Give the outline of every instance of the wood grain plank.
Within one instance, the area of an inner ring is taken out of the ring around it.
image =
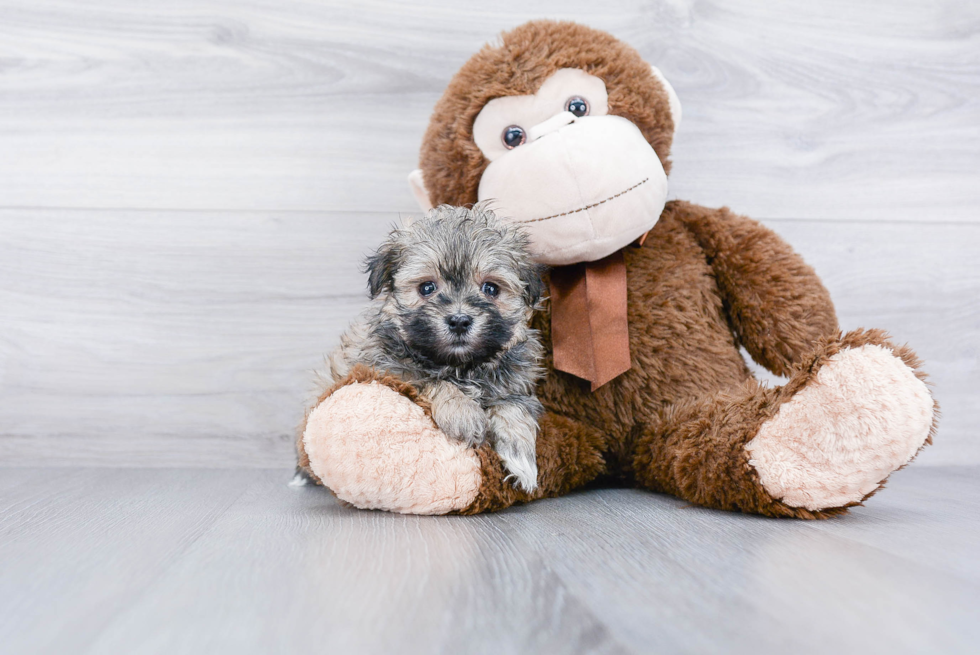
[[[902,471],[888,490],[846,517],[823,522],[787,521],[694,508],[668,496],[623,489],[593,490],[475,517],[418,517],[343,508],[324,488],[289,488],[290,469],[241,471],[0,469],[0,649],[4,652],[152,653],[277,652],[438,653],[568,653],[723,652],[735,653],[918,652],[966,653],[975,650],[980,593],[973,553],[964,547],[980,530],[974,502],[980,487],[977,467],[917,468]]]
[[[17,482],[13,488],[0,490],[0,651],[7,653],[31,653],[84,652],[111,620],[144,593],[215,521],[243,492],[250,474],[239,471],[162,471],[156,475],[137,470],[88,469],[82,470],[0,469],[0,480]]]
[[[515,547],[512,535],[498,528],[494,517],[413,517],[345,509],[323,488],[287,488],[290,471],[254,471],[255,482],[244,497],[139,601],[120,613],[93,645],[90,653],[230,652],[421,653],[625,653],[615,636],[574,598],[535,554]]]
[[[817,528],[810,522],[782,521],[697,508],[670,497],[632,490],[602,489],[537,503],[502,514],[501,520],[554,566],[557,576],[636,652],[828,653],[883,650],[901,652],[970,652],[979,631],[974,620],[979,588],[976,582],[930,567],[930,556],[943,546],[940,533],[921,538],[901,556]],[[962,542],[974,538],[979,527],[972,507],[965,504],[938,520]],[[890,532],[894,538],[923,533],[932,521],[922,501],[924,513],[912,512]],[[880,515],[874,498],[867,507],[854,510],[853,522],[865,522],[870,515],[886,523],[895,513]],[[909,484],[918,492],[917,469],[912,469],[894,485]],[[944,482],[945,491],[976,484],[958,477]],[[973,556],[961,550],[949,554],[951,559]]]
[[[315,373],[341,332],[366,299],[360,262],[399,217],[394,214],[165,212],[1,210],[0,225],[0,460],[9,464],[36,465],[40,458],[51,465],[226,466],[290,465],[294,430],[315,387]],[[924,359],[944,411],[940,436],[920,458],[921,464],[980,463],[975,427],[980,411],[980,270],[980,226],[969,224],[773,221],[768,223],[804,255],[828,283],[844,328],[879,327],[891,330],[898,342],[910,342]]]
[[[116,457],[133,464],[171,466],[202,458],[213,463],[230,456],[229,464],[286,464],[305,399],[315,396],[314,371],[366,299],[365,279],[359,272],[362,257],[379,242],[397,216],[360,214],[351,216],[237,214],[54,212],[4,213],[0,223],[0,306],[0,389],[3,397],[0,447],[6,460],[25,448],[58,462],[84,464]],[[203,450],[185,451],[188,438]]]
[[[608,30],[634,45],[672,80],[685,106],[684,121],[674,149],[673,195],[712,205],[727,204],[759,218],[841,218],[976,221],[980,195],[975,172],[980,169],[980,6],[965,1],[865,3],[792,1],[783,3],[620,0],[601,4],[576,0],[529,3],[507,0],[479,7],[441,1],[348,3],[254,0],[232,3],[219,0],[129,3],[118,0],[68,4],[62,0],[8,0],[0,30],[0,206],[300,210],[415,210],[404,176],[416,165],[418,148],[431,108],[454,72],[468,56],[502,30],[539,16],[576,20]]]
[[[978,471],[975,467],[957,467],[953,466],[921,467],[917,466],[894,473],[885,489],[867,502],[870,511],[856,510],[839,520],[814,523],[813,527],[830,534],[858,542],[953,575],[960,579],[980,583],[980,560],[977,556],[977,545],[980,541],[980,523],[976,518],[980,500],[980,488],[975,482]],[[952,488],[958,489],[955,494],[948,494]],[[964,517],[970,517],[965,524]]]

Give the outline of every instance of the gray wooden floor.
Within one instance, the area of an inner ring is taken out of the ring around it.
[[[980,634],[980,470],[976,467],[919,467],[897,472],[885,492],[844,518],[821,522],[777,520],[693,508],[670,497],[623,489],[592,490],[491,515],[471,517],[413,517],[343,508],[322,487],[289,488],[290,470],[120,469],[0,469],[0,653],[26,653],[593,653],[975,653]]]

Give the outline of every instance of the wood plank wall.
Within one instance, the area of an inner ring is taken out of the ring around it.
[[[976,424],[980,413],[980,5],[959,1],[824,2],[580,1],[465,3],[439,2],[303,2],[299,0],[112,1],[0,0],[0,463],[277,466],[291,464],[290,443],[323,356],[364,300],[360,260],[402,214],[416,210],[406,185],[432,105],[466,57],[503,29],[537,17],[573,19],[610,31],[634,45],[672,81],[685,108],[675,145],[671,196],[732,209],[761,219],[789,240],[821,273],[835,297],[844,327],[881,326],[914,346],[926,360],[945,414],[937,445],[922,456],[922,463],[980,463]]]

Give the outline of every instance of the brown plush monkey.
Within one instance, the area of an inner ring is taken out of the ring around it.
[[[324,393],[308,417],[299,446],[301,466],[344,500],[360,507],[414,513],[476,513],[563,493],[604,476],[710,507],[800,518],[825,518],[863,501],[932,439],[937,413],[915,355],[876,330],[840,334],[831,299],[812,269],[768,228],[728,211],[665,199],[670,147],[681,109],[669,84],[631,48],[607,34],[571,23],[539,21],[520,26],[474,55],[455,76],[436,107],[421,150],[421,169],[409,177],[422,207],[492,200],[499,213],[528,227],[539,259],[550,266],[551,301],[535,320],[548,350],[547,375],[537,392],[547,411],[538,440],[539,487],[533,496],[513,488],[490,447],[472,450],[441,435],[412,389],[383,373],[359,369]],[[754,379],[740,355],[739,345],[768,370],[790,378],[783,387],[768,389]]]

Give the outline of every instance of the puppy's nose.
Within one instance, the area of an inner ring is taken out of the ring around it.
[[[471,316],[464,314],[457,314],[447,317],[446,321],[450,331],[457,335],[463,335],[468,331],[472,324],[473,320]]]

